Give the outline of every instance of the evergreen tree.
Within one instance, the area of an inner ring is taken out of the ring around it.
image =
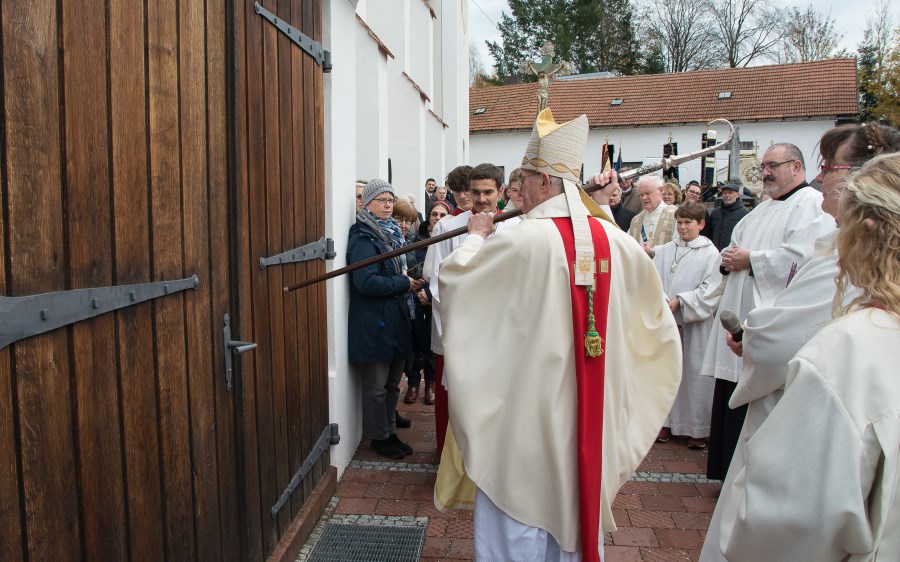
[[[635,38],[632,23],[632,7],[629,0],[509,0],[510,14],[503,12],[499,26],[503,42],[486,42],[489,51],[495,62],[494,67],[498,78],[506,82],[535,81],[536,77],[520,70],[522,61],[539,59],[541,45],[548,40],[554,44],[558,59],[573,63],[576,73],[613,71],[625,74],[640,72],[642,68],[639,46]]]

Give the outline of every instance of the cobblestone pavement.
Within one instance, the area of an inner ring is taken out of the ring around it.
[[[446,562],[469,561],[473,559],[473,512],[463,510],[441,513],[433,506],[433,488],[438,462],[435,446],[433,407],[424,405],[420,399],[416,405],[399,404],[402,414],[413,421],[412,429],[398,429],[398,435],[414,449],[414,454],[399,461],[386,460],[374,454],[366,439],[361,443],[351,463],[342,475],[335,493],[299,555],[298,561],[306,562],[326,523],[426,527],[426,535],[420,560],[424,562]],[[706,451],[689,450],[684,439],[674,438],[666,444],[655,444],[636,472],[620,491],[612,506],[618,529],[605,537],[605,562],[676,561],[697,561],[721,483],[705,479]],[[400,398],[406,390],[404,377]]]

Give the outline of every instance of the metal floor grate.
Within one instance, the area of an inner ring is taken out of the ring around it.
[[[425,527],[401,527],[328,523],[309,558],[309,562],[417,562],[424,542]]]

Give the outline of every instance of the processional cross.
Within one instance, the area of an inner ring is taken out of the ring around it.
[[[564,76],[572,73],[574,66],[572,63],[565,61],[554,62],[555,49],[551,41],[546,41],[541,48],[541,62],[535,62],[526,60],[521,63],[520,68],[521,72],[530,72],[538,77],[540,87],[537,96],[537,112],[539,113],[548,107],[549,97],[549,89],[551,81],[557,76]]]

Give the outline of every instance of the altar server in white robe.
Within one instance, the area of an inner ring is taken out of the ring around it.
[[[718,297],[703,298],[710,283],[718,279],[719,253],[714,244],[699,233],[705,224],[706,208],[703,204],[690,201],[680,206],[675,212],[677,235],[675,239],[657,248],[653,260],[662,281],[668,304],[680,329],[683,353],[682,380],[676,400],[658,436],[657,442],[667,442],[672,434],[688,437],[688,448],[704,449],[706,440],[709,435],[714,379],[700,375],[701,363],[718,303]]]
[[[771,198],[756,207],[737,224],[732,235],[732,245],[721,252],[723,281],[711,289],[709,296],[721,295],[718,311],[731,310],[742,320],[756,307],[770,305],[786,285],[792,273],[807,260],[802,251],[822,235],[835,228],[833,219],[820,220],[822,195],[806,183],[803,156],[796,146],[786,143],[772,145],[765,153],[760,167],[766,192]],[[701,374],[717,378],[713,402],[707,473],[708,478],[724,480],[743,423],[744,409],[729,410],[727,405],[741,373],[741,359],[732,353],[725,340],[725,330],[715,321],[705,352]]]
[[[464,233],[430,246],[427,252],[424,267],[424,278],[428,281],[432,296],[432,351],[436,353],[435,421],[436,429],[437,453],[441,453],[445,441],[448,422],[448,383],[444,373],[442,310],[442,301],[439,286],[439,268],[441,263],[468,235]],[[465,181],[465,189],[461,189],[462,182],[456,181],[454,191],[460,203],[456,211],[437,224],[431,236],[436,236],[465,226],[473,213],[486,212],[497,212],[497,202],[500,196],[500,189],[503,184],[503,170],[489,163],[484,163],[469,169]],[[497,224],[497,231],[511,228],[519,222],[521,218],[515,217]]]
[[[823,327],[790,361],[783,397],[747,443],[746,464],[732,476],[728,500],[716,508],[719,530],[716,537],[710,532],[700,560],[755,561],[759,560],[900,561],[900,378],[896,375],[900,357],[900,227],[900,154],[878,155],[848,180],[840,206],[837,246],[840,257],[834,308],[843,316]],[[842,298],[849,282],[861,292],[845,307]]]
[[[615,529],[611,506],[617,492],[646,455],[674,399],[680,379],[681,354],[676,325],[665,303],[659,276],[637,243],[620,230],[576,184],[589,130],[586,115],[557,125],[549,109],[540,112],[523,160],[521,181],[525,219],[517,226],[484,239],[492,230],[488,213],[470,218],[468,238],[440,264],[440,289],[445,298],[444,332],[451,424],[434,488],[436,506],[473,505],[475,560],[601,560],[604,533]],[[452,473],[463,469],[478,489],[465,488],[473,497],[459,497]],[[614,173],[605,172],[599,184],[615,190]],[[455,457],[450,455],[454,435],[459,448]],[[514,355],[497,350],[522,349]]]
[[[832,319],[835,290],[834,280],[839,271],[836,243],[838,232],[837,227],[815,242],[812,259],[798,270],[786,289],[777,297],[771,306],[757,308],[748,315],[742,326],[744,332],[742,342],[730,342],[731,348],[743,358],[743,368],[740,380],[729,404],[733,409],[747,405],[747,415],[727,477],[711,522],[704,547],[704,560],[724,560],[718,546],[722,511],[737,498],[732,489],[734,475],[741,471],[745,463],[747,443],[781,399],[790,360],[814,335]],[[860,166],[878,154],[897,152],[900,148],[900,131],[873,123],[863,126],[847,125],[828,130],[819,143],[823,160],[816,181],[823,187],[822,211],[836,218],[839,200],[851,170]],[[857,288],[846,283],[842,300],[846,305],[860,294]]]

